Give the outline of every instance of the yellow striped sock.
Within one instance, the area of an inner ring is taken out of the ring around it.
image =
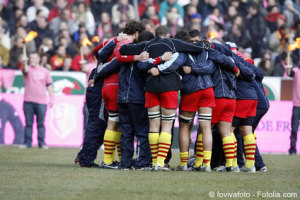
[[[118,159],[120,163],[121,161],[121,157],[120,142],[121,134],[123,133],[120,132],[116,132],[116,136],[115,141],[117,149],[118,155]]]
[[[248,168],[254,166],[255,160],[255,156],[256,144],[255,139],[253,134],[250,134],[243,137],[244,141],[244,149],[246,161],[245,163],[245,167]]]
[[[152,157],[152,165],[155,165],[157,162],[158,145],[159,139],[159,133],[151,133],[153,132],[149,133],[149,143],[151,151]]]
[[[187,164],[188,158],[188,152],[180,152],[180,166],[183,166]]]
[[[159,145],[157,159],[157,164],[162,167],[163,165],[164,167],[164,162],[166,158],[171,145],[171,133],[163,132],[161,132],[159,139]]]
[[[211,157],[212,152],[210,151],[203,151],[204,158],[203,159],[203,167],[207,166],[208,164],[210,167]]]
[[[235,150],[234,142],[232,136],[229,136],[222,138],[224,154],[225,154],[226,162],[225,166],[227,167],[231,167],[233,162]]]
[[[237,141],[235,136],[233,132],[232,131],[231,135],[233,139],[234,143],[234,149],[235,147],[234,152],[234,156],[232,164],[233,167],[237,167]]]
[[[115,148],[112,152],[112,159],[114,162],[115,158],[116,147],[116,145]]]
[[[111,130],[107,130],[105,131],[104,140],[104,161],[106,164],[110,164],[113,162],[113,158],[112,155],[114,150],[115,152],[115,134],[116,132]]]
[[[195,165],[194,163],[195,167],[198,167],[202,165],[204,155],[203,154],[203,145],[202,141],[203,139],[203,135],[201,134],[199,134],[198,137],[196,144],[196,156]]]

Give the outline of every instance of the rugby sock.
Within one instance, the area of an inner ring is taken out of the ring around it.
[[[233,163],[233,160],[235,152],[234,140],[233,140],[232,136],[228,136],[223,138],[222,139],[223,145],[223,149],[225,154],[226,162],[225,166],[227,167],[231,167]]]
[[[235,136],[233,132],[232,131],[231,135],[233,139],[234,143],[234,149],[235,147],[234,152],[234,156],[233,160],[232,167],[235,167],[233,168],[237,167],[237,141]]]
[[[203,144],[202,142],[203,136],[202,134],[198,134],[198,136],[196,144],[196,157],[195,164],[194,164],[196,168],[202,165],[203,159]]]
[[[210,151],[203,151],[204,158],[203,159],[203,167],[208,166],[206,165],[210,166],[212,152]]]
[[[182,166],[187,165],[188,157],[188,152],[180,152],[180,166]]]
[[[164,166],[164,162],[166,158],[171,145],[171,133],[163,132],[161,132],[159,139],[159,145],[157,159],[157,164],[162,167]]]
[[[107,130],[105,131],[104,140],[104,161],[106,164],[110,164],[113,162],[113,158],[112,155],[114,150],[115,152],[115,138],[116,132],[111,130]]]
[[[255,157],[256,143],[255,139],[253,134],[250,134],[243,137],[244,141],[244,149],[246,161],[245,163],[245,167],[248,168],[252,166],[254,166],[255,161]]]
[[[149,141],[152,157],[152,163],[153,167],[155,165],[157,161],[158,145],[159,137],[159,133],[155,133],[151,132],[149,134]]]
[[[115,157],[116,145],[115,148],[112,152],[112,159],[113,161],[117,159]]]
[[[121,161],[121,155],[120,142],[121,134],[123,133],[119,132],[115,132],[115,141],[117,149],[118,155],[118,159],[120,163]],[[113,158],[115,158],[114,156]]]

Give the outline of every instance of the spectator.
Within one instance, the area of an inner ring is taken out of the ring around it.
[[[64,60],[63,67],[63,71],[70,71],[71,70],[72,58],[68,56],[66,56],[66,58]]]
[[[294,32],[290,30],[290,28],[286,25],[282,25],[279,29],[271,34],[269,41],[269,46],[272,52],[275,56],[281,53],[286,49],[288,44],[293,42],[294,34]]]
[[[27,20],[27,16],[24,14],[22,14],[18,19],[17,17],[17,21],[16,26],[22,26],[26,28],[27,30],[28,21]]]
[[[49,9],[43,5],[44,1],[42,0],[34,0],[34,5],[33,5],[27,9],[26,13],[28,21],[29,22],[31,22],[35,20],[36,16],[37,10],[42,10],[44,15],[44,17],[48,18],[49,13]]]
[[[49,14],[48,19],[49,23],[56,17],[60,16],[60,12],[63,10],[68,9],[70,12],[70,17],[71,15],[71,10],[69,9],[67,0],[56,0],[55,6],[51,9]]]
[[[151,7],[149,6],[153,7],[156,14],[159,12],[159,6],[156,0],[144,0],[140,1],[140,2],[138,6],[139,16],[141,18],[143,18],[148,7]]]
[[[2,25],[0,25],[0,45],[1,45],[8,50],[10,50],[11,46],[10,40],[8,35],[7,37],[6,33],[5,35],[4,32]]]
[[[61,27],[61,23],[66,23],[67,25],[66,29],[67,28],[69,30],[70,34],[74,34],[75,30],[76,32],[76,27],[73,20],[70,16],[72,16],[69,14],[71,14],[69,9],[64,9],[60,14],[58,17],[56,17],[50,22],[49,27],[52,31],[54,35],[58,35],[60,30],[62,29]]]
[[[204,3],[202,4],[200,4],[202,8],[200,13],[204,20],[209,14],[211,14],[214,9],[217,8],[218,8],[222,16],[224,12],[224,9],[221,3],[217,0],[210,0],[208,1],[204,1]]]
[[[151,20],[154,25],[159,25],[160,23],[158,15],[158,13],[157,13],[154,5],[151,5],[147,7],[142,17],[142,19],[147,19]]]
[[[91,2],[91,12],[92,12],[96,22],[101,22],[101,20],[100,16],[101,16],[103,12],[107,12],[111,17],[111,12],[113,4],[113,0],[95,0]]]
[[[89,37],[90,37],[87,31],[86,25],[84,23],[80,23],[79,25],[79,29],[74,33],[73,40],[75,42],[79,42],[80,40],[80,35],[82,34],[86,34],[88,38]]]
[[[177,11],[178,14],[180,15],[181,19],[184,19],[184,10],[182,6],[180,6],[176,0],[166,0],[162,2],[159,7],[159,16],[160,20],[162,20],[164,16],[165,17],[167,13],[170,9],[170,8],[175,7]]]
[[[18,28],[17,26],[16,33],[12,36],[11,37],[11,44],[15,45],[14,44],[17,37],[24,38],[26,37],[27,33],[26,34],[26,29],[24,27],[20,26]],[[36,51],[36,48],[34,40],[32,40],[25,43],[27,51],[27,52],[31,52]]]
[[[43,17],[42,17],[38,19],[37,24],[37,28],[33,31],[35,31],[39,34],[38,35],[35,39],[36,46],[39,47],[43,39],[43,38],[47,37],[51,39],[52,40],[54,40],[54,36],[50,28],[49,28],[47,19]]]
[[[232,23],[235,17],[237,16],[238,12],[234,6],[229,6],[227,10],[227,12],[225,16],[224,17],[225,22],[224,27],[224,31],[227,32],[231,29],[232,25]]]
[[[217,25],[221,27],[223,27],[224,23],[224,19],[222,15],[220,14],[220,10],[218,8],[214,8],[211,14],[209,15],[208,16],[203,22],[204,26],[206,26],[206,27],[211,24],[213,24]]]
[[[274,67],[274,63],[271,58],[272,54],[271,56],[271,51],[268,50],[267,49],[263,55],[263,58],[262,59],[258,65],[258,67],[262,72],[264,75],[265,76],[271,76],[273,73]]]
[[[29,23],[27,27],[28,30],[33,30],[37,29],[37,23],[38,19],[42,18],[43,16],[44,18],[43,10],[37,10],[36,12],[36,16],[34,20]]]
[[[0,47],[0,55],[2,58],[2,62],[5,67],[8,66],[10,54],[9,50],[2,44],[3,36],[4,35],[0,33],[0,42],[1,40]]]
[[[62,45],[59,45],[56,50],[56,54],[52,56],[50,60],[50,64],[52,68],[52,70],[57,70],[62,71],[63,69],[64,58],[66,57],[66,47]]]
[[[284,50],[284,52],[277,56],[275,62],[274,70],[272,76],[288,77],[287,72],[287,63],[288,57],[287,59],[287,54]],[[292,60],[291,61],[292,63]]]
[[[232,27],[228,34],[223,37],[225,38],[222,38],[226,41],[230,41],[233,42],[239,46],[239,47],[246,48],[248,47],[250,43],[249,40],[248,36],[245,33],[244,24],[244,20],[241,15],[237,15],[234,19],[233,22]]]
[[[113,32],[111,21],[109,14],[110,13],[104,12],[101,15],[101,19],[98,24],[97,27],[97,34],[100,39],[104,38],[103,37],[103,35],[110,34],[111,34],[112,36]]]
[[[267,25],[271,32],[277,31],[276,30],[280,27],[276,24],[278,24],[278,18],[284,21],[285,21],[285,16],[280,13],[278,7],[275,5],[273,6],[268,7],[268,11],[269,11],[267,15],[266,14],[265,19],[267,23]]]
[[[134,20],[135,18],[135,12],[134,8],[130,3],[129,5],[128,0],[118,0],[118,3],[113,5],[112,10],[112,24],[116,26],[117,26],[123,21],[122,18],[126,18],[126,20]]]
[[[25,45],[22,41],[23,38],[18,36],[16,36],[14,41],[13,43],[13,47],[11,48],[10,53],[9,68],[14,69],[19,69],[19,63],[21,63],[21,62],[20,58],[23,53],[23,46]],[[27,51],[27,52],[31,52],[29,51],[26,47]]]
[[[186,29],[196,29],[201,32],[203,32],[202,23],[202,18],[200,14],[198,13],[194,14],[193,14],[189,16],[189,22],[185,24]]]
[[[35,114],[36,116],[37,125],[38,131],[38,144],[39,148],[44,149],[49,149],[45,144],[44,137],[45,139],[45,132],[44,121],[46,112],[47,102],[47,98],[46,91],[48,90],[50,97],[50,104],[52,108],[53,102],[53,96],[52,79],[49,71],[40,65],[40,58],[38,53],[31,53],[29,59],[30,66],[27,65],[27,59],[23,56],[22,63],[22,72],[24,76],[25,93],[24,94],[24,111],[26,124],[25,129],[25,137],[24,146],[21,146],[21,148],[31,148],[32,144],[32,127]]]
[[[69,38],[62,36],[60,36],[58,43],[58,45],[60,45],[64,46],[66,50],[66,54],[70,56],[73,56],[77,53],[73,50],[72,46],[72,42],[70,40],[70,36]]]
[[[76,11],[73,13],[74,17],[74,22],[78,25],[82,23],[84,23],[86,27],[89,34],[90,35],[94,35],[95,31],[95,22],[93,14],[90,11],[88,7],[85,3],[78,3],[78,4],[76,7]]]
[[[284,5],[285,8],[283,12],[284,16],[286,16],[286,23],[290,28],[294,23],[294,19],[299,19],[300,17],[299,9],[299,5],[294,4],[292,0],[285,0]]]
[[[252,3],[249,8],[249,12],[246,21],[246,28],[250,35],[250,42],[252,50],[252,58],[256,58],[261,57],[263,49],[263,41],[266,31],[265,26],[266,28],[266,24],[263,17],[260,12],[259,7],[257,3]]]
[[[176,32],[184,25],[183,18],[181,18],[176,8],[175,7],[171,7],[169,11],[167,12],[166,16],[161,19],[161,25],[167,25],[169,27],[171,35],[175,36]]]
[[[39,47],[38,52],[40,55],[45,54],[46,54],[50,57],[49,58],[53,56],[55,52],[54,51],[54,47],[53,40],[50,38],[44,37],[46,38],[43,38],[41,45]]]
[[[84,58],[83,59],[87,61],[89,63],[94,62],[93,51],[92,47],[88,45],[87,46],[83,46],[84,56]],[[82,59],[80,54],[79,54],[75,56],[72,61],[71,68],[72,69],[75,71],[80,71],[81,69],[80,62]]]
[[[190,0],[190,3],[184,6],[184,12],[186,15],[184,20],[185,20],[186,23],[189,19],[189,15],[197,13],[200,13],[201,11],[201,6],[198,0]],[[191,7],[193,10],[193,12],[190,11]]]
[[[49,63],[50,58],[49,54],[45,53],[42,53],[40,57],[41,57],[41,66],[42,66],[49,70],[50,72],[52,69],[52,68],[50,64]]]

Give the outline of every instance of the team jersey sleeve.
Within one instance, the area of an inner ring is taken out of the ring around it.
[[[216,67],[212,61],[208,59],[207,58],[206,62],[195,62],[195,61],[192,55],[189,54],[188,57],[188,66],[191,66],[192,70],[191,74],[192,73],[196,75],[207,75],[211,74],[215,71]]]
[[[223,68],[226,69],[230,71],[234,71],[235,65],[234,60],[230,58],[225,55],[214,49],[210,49],[208,52],[208,58],[214,62],[220,65],[222,69]]]
[[[107,42],[103,47],[104,48],[99,49],[97,53],[98,55],[98,61],[100,61],[102,63],[106,63],[108,59],[112,53],[117,43],[118,42],[116,37],[112,39]]]
[[[102,64],[98,65],[98,66],[96,71],[94,75],[94,79],[102,78],[106,77],[110,75],[118,72],[120,68],[120,64],[117,62],[116,58],[112,59],[111,61],[101,65]]]
[[[169,74],[174,72],[178,69],[185,64],[187,58],[186,54],[182,53],[179,53],[177,52],[173,54],[171,60],[165,62],[157,66],[161,74]]]
[[[162,60],[161,55],[160,57],[154,58],[155,59],[150,58],[147,60],[138,62],[137,65],[137,66],[139,69],[139,70],[143,71],[147,71],[152,68],[157,66],[158,64],[162,62]]]
[[[128,44],[122,45],[122,46],[119,51],[120,54],[123,55],[138,55],[142,53],[145,46],[146,41],[142,43],[136,44]]]

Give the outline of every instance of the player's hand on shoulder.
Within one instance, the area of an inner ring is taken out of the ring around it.
[[[172,56],[172,52],[165,52],[162,56],[162,61],[167,61],[171,60]]]
[[[94,79],[90,79],[92,80],[89,80],[88,85],[88,87],[94,87]]]
[[[158,68],[152,67],[154,68],[152,68],[149,70],[148,71],[149,74],[151,74],[151,76],[158,76],[160,74]]]
[[[149,59],[149,53],[145,51],[143,51],[139,56],[139,61],[141,61]]]
[[[186,74],[190,74],[192,70],[193,69],[189,66],[182,66],[183,72]]]

